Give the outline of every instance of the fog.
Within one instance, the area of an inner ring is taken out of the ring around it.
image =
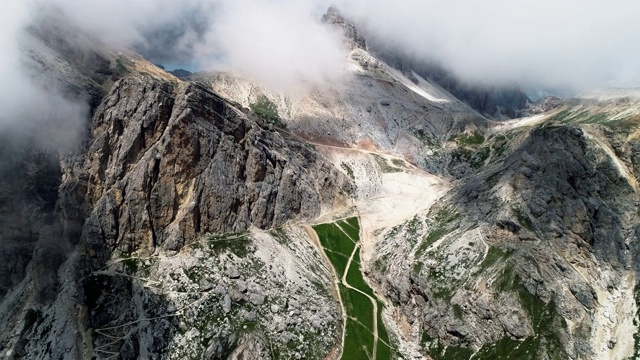
[[[489,84],[518,84],[529,88],[542,87],[569,88],[580,90],[596,87],[640,87],[640,44],[635,39],[640,27],[637,17],[640,12],[640,3],[622,0],[605,1],[593,0],[564,0],[560,1],[542,0],[494,0],[476,1],[468,0],[446,1],[424,0],[398,0],[393,2],[381,0],[349,0],[340,4],[344,12],[349,14],[369,35],[421,58],[437,61],[465,80]]]
[[[528,89],[548,88],[586,90],[598,87],[640,87],[640,46],[634,37],[640,30],[636,16],[640,11],[640,3],[618,0],[609,1],[491,0],[486,1],[380,0],[187,0],[180,1],[168,0],[25,0],[8,3],[0,16],[0,42],[3,52],[0,62],[0,74],[3,80],[0,90],[0,126],[33,118],[68,117],[78,116],[83,110],[58,94],[35,83],[24,69],[19,41],[21,32],[34,20],[34,13],[49,8],[60,8],[75,25],[112,46],[134,48],[155,63],[188,64],[202,70],[231,70],[241,72],[270,87],[290,90],[300,83],[318,85],[335,81],[344,72],[345,54],[335,30],[321,24],[320,17],[332,2],[370,38],[420,59],[438,62],[465,81],[493,85],[515,84]]]
[[[24,2],[15,2],[8,5],[0,14],[0,21],[2,28],[0,39],[0,44],[2,51],[0,58],[0,77],[2,81],[0,88],[0,133],[4,135],[19,136],[27,135],[31,140],[35,140],[37,145],[44,148],[60,150],[68,150],[75,145],[83,128],[82,124],[86,119],[88,112],[87,105],[80,101],[68,98],[57,90],[45,86],[37,81],[35,76],[28,71],[27,59],[22,49],[21,43],[25,35],[24,31],[29,24],[36,9],[32,4]]]
[[[224,67],[237,70],[262,82],[281,89],[292,89],[300,80],[317,86],[338,79],[345,66],[346,53],[340,46],[340,38],[336,30],[320,23],[321,15],[326,11],[327,6],[318,7],[311,1],[286,0],[281,1],[234,0],[225,2],[221,5],[203,44],[199,48],[198,57],[206,68]],[[212,52],[220,57],[206,56]]]
[[[115,0],[107,2],[68,0],[51,0],[47,3],[57,6],[79,26],[113,46],[131,47],[140,52],[154,63],[189,64],[203,70],[234,70],[278,90],[291,90],[301,82],[317,85],[336,80],[344,69],[346,54],[339,44],[339,36],[334,29],[321,24],[321,17],[330,4],[326,1],[270,0],[184,0],[179,2],[163,0]]]

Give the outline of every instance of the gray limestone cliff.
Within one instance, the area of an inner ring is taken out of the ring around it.
[[[349,180],[311,149],[279,132],[271,129],[259,118],[242,112],[200,85],[155,80],[142,75],[125,78],[117,83],[98,109],[93,121],[93,140],[88,152],[86,167],[89,179],[88,200],[94,206],[85,228],[88,239],[99,239],[113,248],[153,253],[156,245],[168,250],[178,250],[200,233],[235,233],[244,231],[253,226],[264,229],[277,228],[290,219],[313,219],[319,215],[322,206],[328,206],[352,190]]]
[[[74,149],[26,147],[20,138],[2,143],[4,185],[0,193],[1,228],[3,276],[0,283],[0,353],[9,358],[107,358],[115,354],[123,358],[156,358],[197,352],[209,360],[224,357],[274,358],[274,350],[287,357],[318,356],[335,345],[340,313],[328,289],[330,273],[304,233],[292,228],[286,234],[273,232],[291,221],[310,221],[335,203],[347,202],[353,189],[352,181],[308,145],[276,129],[250,111],[223,100],[202,84],[181,81],[137,56],[97,50],[70,51],[67,43],[54,36],[40,34],[46,41],[35,39],[31,47],[42,69],[53,77],[56,88],[93,103],[90,130]],[[60,75],[59,63],[75,70],[70,78]],[[87,51],[91,54],[83,67],[72,64]],[[316,333],[324,335],[311,342],[303,340]],[[88,76],[106,69],[102,77]],[[286,285],[292,292],[275,290]],[[185,322],[193,329],[185,334]]]

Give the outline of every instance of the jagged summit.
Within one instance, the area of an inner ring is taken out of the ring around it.
[[[631,93],[591,95],[567,100],[549,97],[529,110],[536,115],[506,121],[508,104],[528,103],[522,94],[483,89],[454,91],[413,63],[381,59],[355,27],[331,7],[323,21],[344,31],[349,64],[340,81],[289,96],[262,87],[240,74],[206,71],[178,78],[129,51],[111,49],[80,34],[71,38],[65,26],[34,28],[24,47],[32,59],[31,70],[72,98],[90,103],[81,139],[73,149],[38,146],[35,137],[0,133],[0,357],[46,359],[378,359],[625,359],[637,356],[639,255],[640,100]],[[527,113],[513,107],[514,115]]]
[[[350,50],[358,49],[367,50],[366,43],[364,36],[358,32],[357,28],[346,20],[340,13],[336,7],[330,6],[322,18],[323,23],[334,25],[338,27],[342,30],[344,38],[343,41],[343,45]]]

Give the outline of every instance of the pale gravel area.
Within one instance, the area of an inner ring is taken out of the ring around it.
[[[622,162],[615,152],[608,143],[608,142],[604,140],[594,131],[585,126],[583,130],[586,136],[602,149],[607,154],[618,170],[618,171],[627,181],[632,188],[637,192],[638,190],[638,182],[635,176],[631,170]]]
[[[403,166],[395,168],[399,171],[384,173],[375,158],[374,154],[383,158],[389,167],[394,167],[392,160],[404,160],[392,155],[356,149],[346,149],[327,146],[317,146],[337,168],[346,173],[345,165],[352,171],[356,184],[356,202],[348,207],[324,212],[316,222],[322,223],[356,215],[360,217],[361,270],[365,278],[380,300],[386,305],[382,313],[384,324],[390,332],[396,334],[398,350],[410,358],[419,359],[424,358],[420,353],[418,344],[411,340],[415,336],[405,336],[401,335],[416,329],[404,329],[411,326],[403,322],[403,318],[382,295],[375,283],[368,280],[366,274],[380,236],[385,230],[408,221],[417,214],[427,212],[429,208],[454,185],[449,181],[424,171],[405,161]]]
[[[598,305],[592,315],[592,329],[589,340],[595,352],[594,359],[629,359],[634,357],[635,343],[633,335],[637,332],[637,326],[633,323],[638,319],[637,308],[634,295],[635,277],[633,272],[629,271],[622,277],[609,269],[604,269],[597,273],[592,273],[581,267],[573,265],[574,269],[587,281],[592,285],[595,291]],[[612,282],[617,283],[616,287],[606,286]],[[616,346],[610,347],[610,341],[614,341]]]
[[[489,131],[492,133],[502,133],[509,130],[521,127],[534,126],[542,123],[553,114],[556,112],[552,113],[539,114],[531,116],[515,119],[502,122],[498,125],[494,127]]]
[[[413,83],[410,79],[407,78],[399,71],[387,65],[387,70],[403,84],[409,89],[419,95],[430,101],[437,103],[439,102],[446,103],[454,101],[451,97],[446,95],[444,91],[439,91],[436,87],[420,77],[414,72],[411,73],[417,81],[417,84]]]

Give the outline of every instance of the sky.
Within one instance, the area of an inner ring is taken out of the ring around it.
[[[640,87],[640,43],[635,39],[640,30],[640,2],[617,0],[488,0],[482,1],[458,0],[159,0],[23,0],[8,3],[0,14],[0,75],[3,79],[0,89],[0,126],[23,118],[81,116],[83,109],[62,96],[33,82],[22,65],[19,39],[25,28],[36,19],[35,14],[52,6],[61,9],[72,23],[111,46],[133,48],[158,64],[187,65],[191,68],[238,71],[273,89],[290,89],[300,83],[316,85],[334,82],[343,75],[346,55],[336,30],[321,24],[320,17],[334,3],[368,37],[419,59],[438,62],[465,81],[490,85],[517,85],[531,89],[553,88],[583,91],[605,87]]]

